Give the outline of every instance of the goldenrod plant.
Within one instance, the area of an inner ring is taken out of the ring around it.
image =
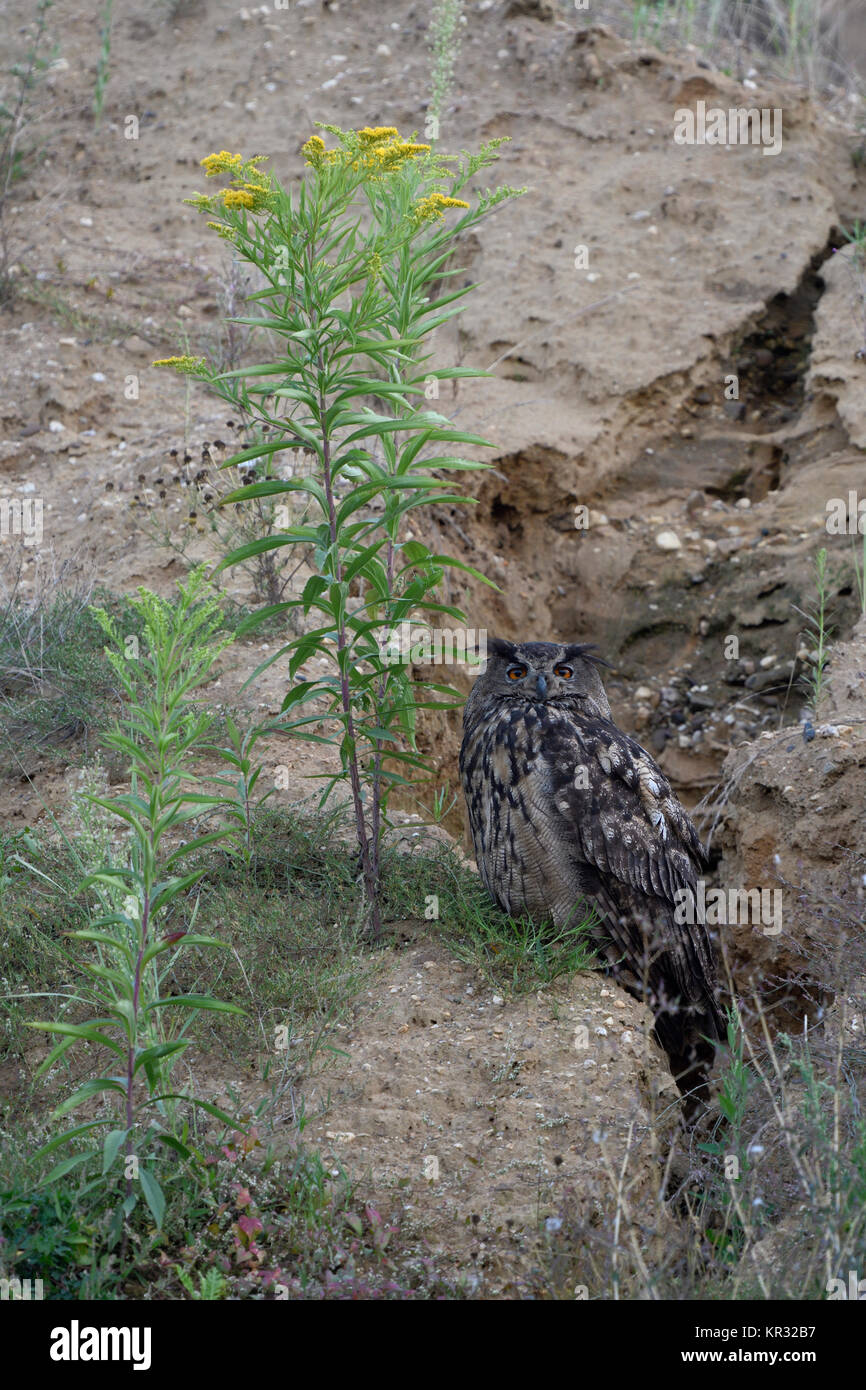
[[[250,482],[222,499],[223,505],[301,493],[310,504],[308,517],[299,523],[287,506],[282,534],[268,534],[225,555],[220,567],[240,564],[257,554],[284,546],[307,546],[309,574],[300,597],[262,607],[245,627],[299,609],[311,626],[272,654],[251,679],[276,660],[288,658],[287,678],[297,681],[282,703],[284,716],[315,700],[318,708],[282,723],[297,736],[335,745],[341,766],[324,777],[323,803],[339,783],[348,784],[372,936],[380,933],[379,853],[390,789],[428,771],[414,740],[419,708],[452,708],[459,697],[449,685],[412,683],[409,664],[395,660],[387,639],[400,626],[442,615],[465,622],[461,609],[436,600],[446,566],[488,582],[479,572],[447,555],[435,554],[406,530],[408,517],[420,507],[471,501],[441,477],[486,466],[450,451],[453,445],[489,447],[479,435],[461,430],[433,407],[441,381],[486,374],[474,368],[430,366],[430,337],[459,311],[471,286],[449,287],[459,269],[446,267],[457,240],[520,190],[505,187],[483,191],[471,202],[463,196],[474,176],[496,162],[499,139],[483,145],[478,153],[445,156],[387,126],[348,131],[324,124],[304,145],[305,173],[296,192],[262,169],[266,158],[221,151],[202,160],[206,175],[229,179],[222,192],[189,199],[255,271],[263,287],[248,297],[255,312],[239,321],[254,329],[254,340],[281,344],[278,357],[219,374],[189,355],[162,363],[203,379],[233,408],[258,425],[263,437],[227,462],[229,467],[250,466]],[[305,662],[324,655],[331,663],[326,673],[297,680]],[[314,460],[301,477],[284,460],[300,449]],[[326,733],[312,731],[325,718]],[[267,463],[271,476],[256,476]]]
[[[118,1070],[88,1080],[54,1110],[62,1118],[97,1098],[117,1099],[120,1111],[88,1120],[58,1134],[34,1155],[34,1162],[69,1143],[75,1150],[48,1173],[42,1185],[49,1185],[83,1163],[101,1161],[101,1181],[108,1187],[122,1170],[122,1194],[115,1211],[115,1237],[122,1232],[141,1195],[158,1227],[163,1221],[172,1157],[194,1173],[203,1171],[189,1131],[188,1108],[198,1107],[229,1126],[235,1122],[215,1106],[172,1089],[170,1068],[192,1041],[186,1032],[194,1011],[203,1009],[239,1013],[243,1010],[203,994],[172,994],[166,990],[181,948],[226,946],[225,942],[192,932],[196,914],[189,895],[207,866],[189,867],[190,857],[232,834],[232,821],[215,829],[190,833],[197,819],[226,811],[225,798],[197,791],[189,760],[200,747],[214,717],[192,699],[230,639],[219,635],[222,618],[201,566],[180,587],[175,605],[142,588],[131,602],[143,618],[144,640],[125,638],[106,610],[94,610],[111,643],[106,653],[128,702],[123,718],[105,742],[128,758],[132,776],[130,791],[112,798],[91,795],[89,799],[128,826],[128,845],[85,878],[80,891],[91,890],[97,902],[89,926],[68,934],[93,950],[81,963],[91,978],[71,998],[96,1012],[87,1022],[39,1021],[27,1025],[60,1038],[36,1074],[45,1075],[75,1043],[104,1049]],[[185,1011],[187,1023],[176,1027],[167,1021],[174,1009]],[[89,1147],[102,1130],[102,1147]]]
[[[854,571],[856,584],[856,592],[859,603],[861,614],[866,615],[866,531],[864,531],[860,541],[859,553],[856,541],[852,542],[852,563]]]
[[[460,49],[460,30],[465,21],[463,13],[463,0],[435,0],[431,15],[428,41],[431,51],[431,93],[425,124],[425,133],[434,141],[439,139],[444,109],[453,89],[454,70]]]
[[[94,118],[97,123],[101,116],[110,74],[110,55],[113,0],[105,0],[100,33],[100,51],[98,59],[93,104]]]
[[[50,49],[49,21],[53,0],[36,0],[28,28],[17,31],[25,36],[26,46],[22,55],[0,68],[0,306],[7,305],[15,298],[16,275],[20,275],[20,259],[30,248],[28,231],[22,235],[12,223],[13,204],[17,201],[16,185],[25,175],[40,151],[40,145],[33,137],[36,128],[44,118],[37,111],[35,97],[37,89],[57,54],[56,46]]]
[[[829,661],[829,644],[833,629],[828,620],[830,579],[827,567],[827,551],[822,547],[815,556],[814,571],[816,596],[807,612],[794,605],[796,611],[805,619],[808,626],[806,635],[811,643],[811,650],[809,654],[809,666],[802,679],[809,693],[809,705],[813,713],[817,713],[828,682],[826,669]]]

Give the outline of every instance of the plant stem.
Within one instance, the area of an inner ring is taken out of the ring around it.
[[[340,674],[341,701],[347,738],[352,742],[348,757],[349,775],[356,829],[365,889],[370,907],[370,934],[373,940],[380,938],[382,927],[379,901],[378,854],[371,854],[361,791],[349,677],[342,655],[348,647],[345,619],[342,615],[338,628],[337,655]],[[323,480],[328,510],[328,520],[335,580],[339,583],[342,577],[342,569],[339,558],[337,521],[331,472],[330,438],[326,425],[326,402],[321,388],[317,399],[322,431],[323,465]],[[321,348],[316,359],[320,374],[325,373]],[[374,787],[374,805],[377,792]]]

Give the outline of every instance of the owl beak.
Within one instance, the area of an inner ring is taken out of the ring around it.
[[[545,678],[542,674],[538,674],[536,686],[538,695],[542,699],[546,698],[547,690],[547,683]]]

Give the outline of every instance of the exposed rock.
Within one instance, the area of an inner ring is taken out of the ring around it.
[[[724,786],[711,803],[714,847],[723,854],[719,882],[726,888],[761,889],[777,896],[779,915],[727,926],[719,934],[747,1009],[751,990],[756,989],[777,1026],[800,1031],[804,1016],[819,1022],[830,999],[826,982],[843,974],[849,944],[861,938],[866,902],[866,819],[863,800],[866,781],[866,618],[862,618],[851,641],[831,648],[827,693],[820,707],[821,720],[804,731],[800,726],[788,726],[733,751],[723,765]]]

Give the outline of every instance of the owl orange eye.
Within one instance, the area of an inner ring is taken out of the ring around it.
[[[513,666],[507,670],[508,679],[513,680],[518,680],[523,678],[526,674],[527,669],[526,666]]]
[[[560,665],[555,668],[555,674],[559,677],[565,679],[570,679],[573,674],[573,668],[566,665]]]

